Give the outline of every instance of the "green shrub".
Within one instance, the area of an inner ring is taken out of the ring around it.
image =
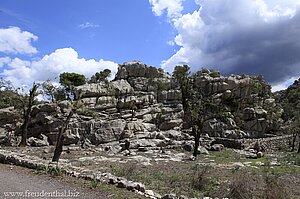
[[[211,76],[209,77],[215,78],[219,78],[220,76],[220,72],[216,71],[212,71],[209,75]]]
[[[209,179],[207,175],[209,170],[209,166],[201,167],[197,165],[192,169],[194,170],[194,174],[191,179],[191,186],[196,190],[201,191],[205,190],[206,185],[208,185],[210,180]]]

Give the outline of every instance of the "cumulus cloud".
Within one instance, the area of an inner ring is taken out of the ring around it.
[[[8,28],[0,28],[0,52],[18,54],[33,54],[37,53],[37,49],[36,48],[32,46],[31,42],[35,41],[39,38],[37,36],[31,33],[26,31],[22,31],[19,27],[10,27]]]
[[[98,28],[99,26],[100,25],[89,22],[85,22],[85,23],[78,25],[78,28],[82,29],[83,31],[83,29],[92,28]]]
[[[6,64],[10,62],[12,60],[8,57],[0,57],[0,67],[2,67]]]
[[[168,59],[163,61],[161,65],[166,70],[171,72],[176,64],[189,64],[194,71],[201,69],[203,67],[209,67],[219,70],[224,74],[240,74],[244,73],[253,74],[262,74],[270,83],[278,85],[291,77],[300,75],[300,43],[299,39],[300,31],[300,0],[249,0],[245,1],[227,0],[222,1],[216,0],[195,0],[199,7],[195,12],[185,14],[178,18],[171,20],[178,34],[177,34],[173,41],[180,47],[178,51]]]
[[[152,10],[155,15],[157,16],[161,16],[164,12],[166,10],[168,18],[176,18],[180,16],[183,9],[182,2],[186,0],[149,0],[149,2],[152,6]]]
[[[93,59],[88,60],[83,58],[79,58],[78,53],[74,49],[70,48],[61,48],[63,49],[58,49],[50,54],[45,56],[41,59],[36,61],[27,61],[16,58],[12,59],[8,64],[9,68],[4,70],[2,74],[6,77],[6,79],[11,81],[17,86],[24,85],[31,85],[33,81],[38,81],[36,82],[44,81],[50,78],[50,79],[54,80],[58,77],[60,73],[65,72],[73,72],[83,74],[87,77],[90,77],[97,72],[107,68],[111,70],[113,75],[117,73],[118,64],[114,63],[115,62],[101,60],[97,61]]]

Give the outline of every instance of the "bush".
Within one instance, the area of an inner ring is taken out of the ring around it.
[[[253,198],[254,194],[255,186],[254,188],[255,182],[255,180],[251,174],[245,171],[240,171],[234,176],[232,182],[229,187],[229,193],[227,197],[229,198],[236,199],[246,199]]]
[[[209,75],[211,76],[209,77],[215,78],[219,78],[220,77],[220,73],[216,71],[212,71]]]
[[[286,190],[282,184],[278,181],[278,177],[277,177],[273,175],[266,175],[265,178],[266,187],[265,190],[265,197],[263,198],[270,199],[282,199],[289,198],[288,194]]]
[[[205,190],[206,185],[209,184],[210,181],[207,174],[208,174],[209,168],[208,166],[203,167],[199,167],[197,164],[193,169],[194,170],[194,174],[191,179],[191,186],[196,190],[202,191]]]

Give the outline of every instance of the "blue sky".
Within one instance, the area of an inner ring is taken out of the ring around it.
[[[219,70],[224,75],[245,73],[255,75],[261,74],[278,90],[284,88],[300,75],[300,45],[299,41],[300,29],[300,0],[245,0],[241,1],[231,0],[135,0],[28,0],[0,0],[0,76],[12,81],[15,85],[30,84],[34,81],[42,81],[48,78],[53,79],[63,72],[76,72],[84,74],[88,77],[96,72],[105,68],[109,68],[115,73],[119,64],[127,61],[138,60],[150,65],[161,67],[171,73],[175,65],[182,64],[189,64],[194,72],[204,67]]]
[[[1,13],[0,26],[4,28],[12,26],[20,27],[21,30],[26,30],[36,35],[40,38],[32,44],[38,49],[39,53],[33,56],[42,56],[50,53],[59,48],[72,47],[79,53],[80,57],[99,59],[112,60],[118,63],[133,60],[139,60],[149,64],[159,66],[161,61],[168,58],[174,52],[174,47],[167,45],[167,41],[172,39],[174,32],[171,26],[166,19],[158,18],[153,15],[151,10],[151,6],[148,1],[134,0],[78,0],[74,1],[66,0],[54,0],[49,1],[29,0],[24,1],[16,0],[2,0],[0,5]]]

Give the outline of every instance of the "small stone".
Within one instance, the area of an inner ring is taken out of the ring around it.
[[[192,155],[191,155],[189,159],[192,161],[195,161],[196,159],[196,157]]]
[[[259,161],[257,163],[256,161],[256,166],[264,166],[264,163],[263,163]]]
[[[251,159],[257,159],[257,155],[253,153],[247,153],[246,156],[246,158]]]
[[[144,152],[148,151],[148,148],[146,147],[139,147],[138,150],[140,152]]]
[[[139,191],[144,193],[145,191],[145,185],[140,183],[134,183],[134,189],[138,190]]]
[[[122,180],[118,182],[117,185],[118,188],[126,188],[128,184],[127,181],[123,180]]]
[[[245,167],[245,165],[243,163],[239,162],[235,162],[235,164],[234,162],[232,166],[237,169]]]
[[[124,156],[129,156],[130,155],[130,151],[129,150],[125,150],[121,152]]]
[[[255,150],[253,149],[249,149],[250,154],[251,153],[255,153]]]
[[[209,155],[209,154],[208,150],[204,147],[202,146],[201,145],[198,149],[197,153],[200,154]]]
[[[164,195],[161,199],[177,199],[177,198],[176,194],[168,194]]]
[[[224,149],[224,145],[220,144],[214,144],[211,146],[211,150],[214,151],[222,151]]]
[[[188,197],[183,195],[180,195],[178,199],[188,199]]]
[[[257,158],[262,158],[263,156],[263,154],[260,150],[257,154]]]

